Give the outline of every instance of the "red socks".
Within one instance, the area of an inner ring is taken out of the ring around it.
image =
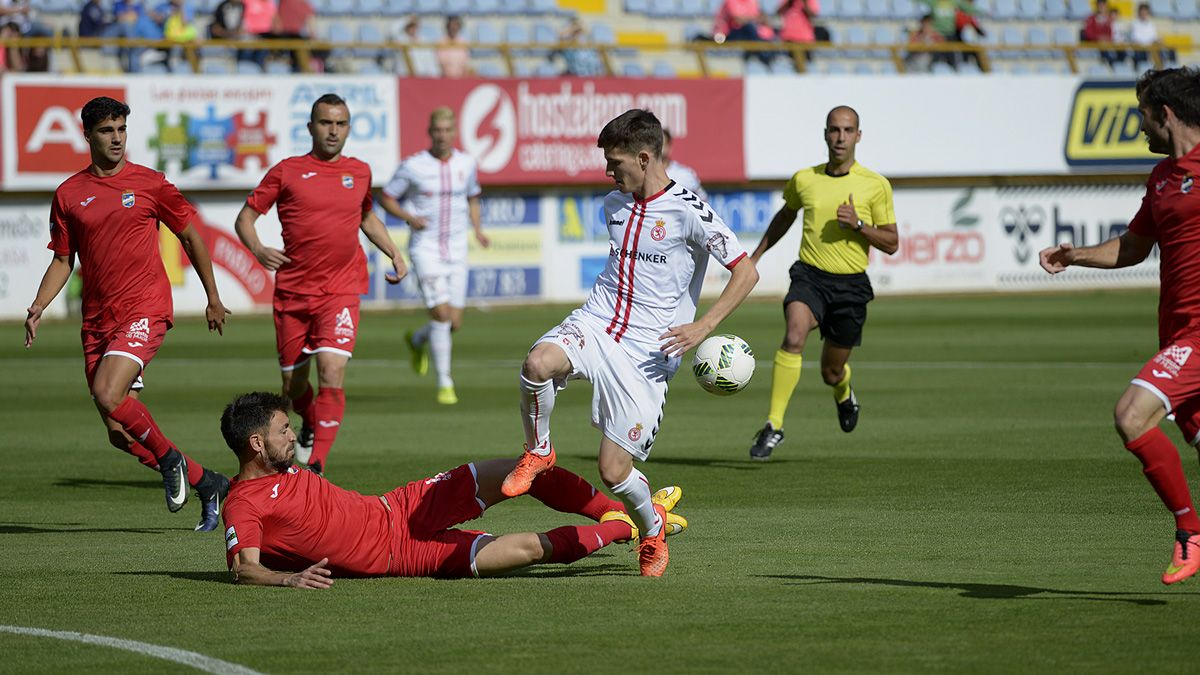
[[[293,410],[311,427],[315,427],[311,408],[314,398],[314,391],[310,383],[306,383],[306,390],[297,398],[291,400]]]
[[[1142,462],[1145,475],[1162,501],[1175,516],[1176,527],[1194,533],[1200,533],[1200,519],[1196,515],[1179,454],[1174,445],[1162,430],[1156,427],[1134,440],[1126,444],[1126,448]]]
[[[326,465],[326,460],[341,424],[344,415],[345,403],[344,389],[320,387],[312,408],[314,436],[314,442],[310,464],[315,464],[319,463],[323,470]]]
[[[553,548],[552,554],[547,562],[553,563],[568,564],[583,558],[617,539],[629,538],[630,528],[627,523],[618,520],[614,520],[596,525],[560,527],[545,533]]]
[[[598,522],[603,514],[611,510],[625,511],[624,505],[597,490],[580,476],[556,466],[538,475],[533,482],[528,494],[552,509],[562,512],[581,515]]]
[[[147,466],[154,467],[158,465],[158,460],[172,450],[180,452],[187,462],[188,478],[189,485],[194,486],[202,479],[204,469],[202,465],[176,449],[172,443],[163,435],[144,404],[134,397],[126,396],[122,403],[107,416],[120,424],[134,440],[127,452],[138,458],[140,462]],[[153,462],[147,462],[147,455]]]

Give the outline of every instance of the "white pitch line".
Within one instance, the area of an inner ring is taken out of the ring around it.
[[[38,628],[4,625],[0,625],[0,632],[36,637],[43,637],[103,646],[128,651],[185,665],[202,671],[219,675],[263,675],[257,671],[233,663],[185,650],[136,641],[69,631],[54,631]]]

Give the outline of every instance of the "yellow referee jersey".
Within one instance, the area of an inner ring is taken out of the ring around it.
[[[846,175],[833,177],[826,174],[826,163],[796,172],[784,188],[783,198],[789,208],[803,212],[803,229],[799,260],[826,272],[837,274],[864,273],[868,264],[868,242],[853,230],[840,227],[837,221],[837,210],[852,194],[858,217],[868,227],[895,223],[892,187],[887,179],[855,162]]]

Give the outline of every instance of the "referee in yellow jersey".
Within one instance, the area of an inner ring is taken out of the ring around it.
[[[890,255],[896,251],[899,243],[891,186],[887,179],[855,162],[855,149],[861,138],[858,113],[848,106],[838,106],[827,114],[824,135],[828,150],[828,162],[798,171],[784,187],[784,202],[751,257],[756,266],[762,255],[785,235],[800,211],[804,211],[802,241],[798,260],[790,269],[791,285],[783,302],[787,329],[780,349],[775,353],[769,417],[750,450],[751,459],[766,461],[783,438],[784,414],[801,374],[802,353],[811,330],[819,327],[824,343],[820,360],[823,382],[832,387],[840,425],[846,433],[856,428],[860,407],[851,386],[851,369],[848,362],[853,347],[860,345],[868,304],[874,296],[866,270],[868,263],[868,247],[873,246]]]

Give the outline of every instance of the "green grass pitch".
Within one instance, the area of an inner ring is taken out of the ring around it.
[[[819,381],[815,338],[786,425],[787,438],[769,464],[750,463],[746,451],[766,412],[772,357],[782,332],[777,302],[749,302],[719,328],[743,336],[757,352],[759,369],[748,390],[727,399],[705,394],[684,367],[672,385],[663,427],[645,471],[654,485],[681,484],[691,529],[671,542],[671,565],[664,579],[640,579],[634,555],[618,544],[572,566],[547,566],[492,580],[342,580],[326,593],[233,586],[225,572],[221,533],[193,534],[196,505],[175,516],[165,511],[159,478],[110,446],[84,386],[76,322],[47,323],[33,351],[22,350],[20,324],[3,324],[0,465],[0,624],[104,635],[188,650],[264,672],[938,672],[1189,672],[1196,662],[1192,623],[1200,611],[1198,581],[1164,588],[1157,579],[1169,560],[1173,522],[1112,430],[1111,411],[1120,391],[1156,347],[1154,292],[1111,292],[1038,296],[882,298],[873,303],[864,343],[854,356],[854,383],[864,410],[857,432],[840,433],[828,388]],[[344,487],[376,493],[474,459],[516,455],[522,444],[516,390],[517,367],[526,348],[570,307],[471,309],[455,342],[455,373],[461,405],[437,406],[433,376],[419,380],[408,368],[401,335],[424,320],[419,312],[364,313],[357,353],[347,372],[347,416],[327,474]],[[145,400],[168,436],[207,465],[228,473],[237,466],[220,439],[217,421],[223,405],[236,393],[279,386],[269,318],[234,316],[224,337],[207,334],[197,319],[181,319],[148,371]],[[106,647],[0,633],[0,672],[183,672],[184,666]],[[561,464],[595,482],[598,433],[589,424],[591,386],[577,381],[558,397],[553,429]],[[579,520],[523,498],[495,507],[476,525],[497,533],[544,529]],[[1195,486],[1197,456],[1171,428]]]

